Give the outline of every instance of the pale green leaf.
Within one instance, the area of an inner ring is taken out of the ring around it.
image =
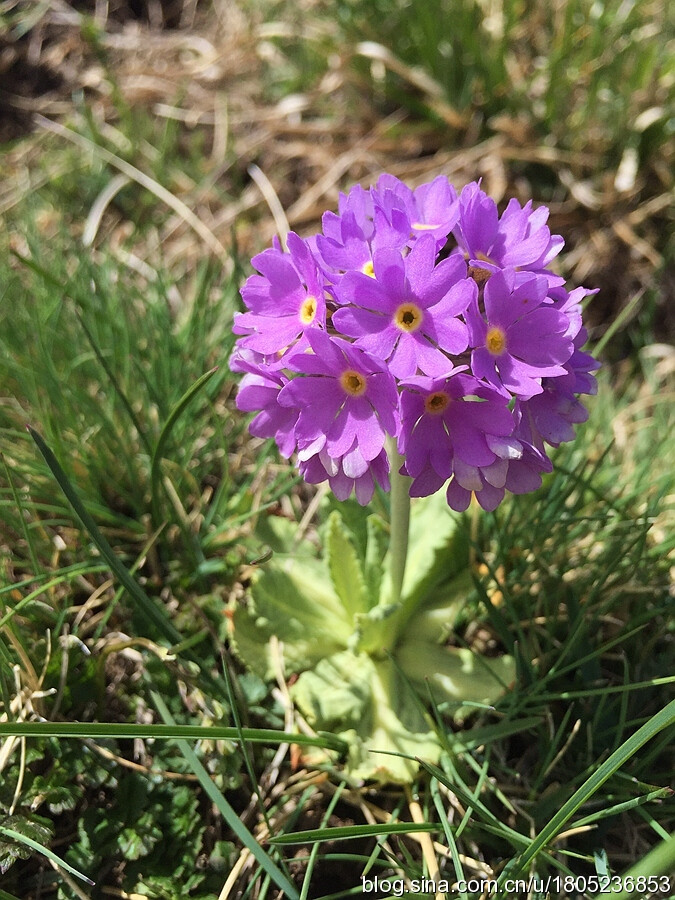
[[[335,732],[350,745],[345,773],[355,781],[368,780],[405,783],[411,782],[419,769],[415,756],[431,761],[438,761],[440,750],[436,736],[421,712],[418,700],[390,660],[376,661],[366,654],[346,651],[323,660],[311,671],[303,673],[292,688],[292,696],[301,712],[315,729]]]
[[[468,537],[462,522],[462,515],[449,508],[443,490],[412,503],[407,564],[402,596],[407,597],[416,592],[425,593],[434,585],[451,578],[468,564]]]
[[[506,655],[495,658],[480,656],[465,648],[445,647],[427,641],[409,640],[400,645],[396,652],[395,657],[403,672],[422,693],[429,689],[437,705],[450,702],[461,707],[453,714],[460,719],[468,710],[461,708],[462,703],[492,704],[502,696],[515,679],[515,663],[512,657]]]
[[[283,516],[271,515],[264,515],[259,518],[255,528],[255,534],[262,547],[266,546],[273,551],[273,559],[276,555],[309,556],[316,557],[316,553],[310,542],[306,540],[298,540],[298,524],[294,521]]]
[[[339,512],[335,510],[329,516],[325,542],[325,554],[329,572],[336,592],[350,618],[367,610],[369,605],[366,596],[366,588],[362,567],[348,531],[344,524]]]
[[[310,667],[321,658],[345,648],[349,640],[352,626],[339,599],[332,589],[326,567],[321,561],[308,558],[298,558],[267,566],[256,577],[252,586],[248,605],[235,605],[231,613],[233,649],[246,665],[262,677],[271,680],[276,674],[274,651],[269,642],[274,636],[280,643],[286,673],[298,672]]]
[[[391,604],[386,606],[378,605],[364,614],[357,614],[354,619],[354,630],[349,643],[349,649],[355,652],[373,653],[377,655],[383,655],[389,647],[389,637],[396,627],[396,617],[400,610],[400,604]]]
[[[468,598],[474,591],[474,583],[471,569],[467,566],[448,583],[444,583],[430,590],[428,596],[407,623],[404,637],[405,641],[420,640],[438,644],[444,643],[453,632],[457,617],[466,603]]]
[[[367,517],[367,535],[364,573],[365,577],[367,597],[371,608],[379,602],[384,568],[384,560],[389,541],[388,531],[380,516],[373,514]]]

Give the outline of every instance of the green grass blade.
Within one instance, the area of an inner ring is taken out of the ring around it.
[[[249,777],[252,790],[255,794],[259,809],[267,828],[271,831],[271,825],[262,795],[259,789],[258,781],[254,771],[253,762],[249,753],[236,695],[232,677],[228,667],[228,663],[223,654],[221,658],[221,666],[227,689],[227,695],[231,714],[237,734],[241,752],[246,770]]]
[[[457,777],[451,780],[441,768],[418,758],[420,765],[458,797],[467,808],[471,808],[476,812],[476,817],[497,828],[505,839],[510,841],[515,848],[528,843],[528,839],[499,820],[482,802],[478,797],[473,795],[467,787],[459,782]]]
[[[149,440],[145,431],[134,411],[133,407],[129,399],[126,395],[114,373],[108,364],[103,353],[97,343],[91,331],[85,322],[80,312],[76,309],[75,314],[99,363],[105,372],[107,377],[112,385],[116,395],[118,396],[148,455],[152,452]]]
[[[602,819],[616,815],[638,807],[655,800],[669,798],[674,794],[673,790],[668,787],[664,787],[653,791],[643,796],[633,798],[627,801],[617,804],[606,809],[600,810],[574,822],[575,828],[596,822]]]
[[[158,605],[149,598],[118,559],[107,540],[99,529],[91,515],[87,511],[57,459],[42,437],[32,427],[27,426],[29,432],[36,444],[46,463],[65,495],[77,517],[92,539],[114,574],[124,586],[129,594],[137,603],[142,613],[172,645],[179,643],[184,639]]]
[[[217,787],[191,747],[183,738],[177,741],[183,755],[197,777],[204,791],[214,804],[238,839],[252,854],[262,869],[290,900],[299,900],[299,893],[286,876],[276,865],[241,821],[237,814]],[[152,690],[153,700],[163,720],[174,728],[172,718],[168,708],[159,694]],[[202,729],[202,737],[208,733],[208,729]]]
[[[455,837],[450,826],[447,812],[443,806],[439,788],[439,783],[437,779],[432,777],[430,781],[430,790],[432,799],[436,808],[451,855],[456,879],[458,883],[464,882],[465,877]],[[461,900],[468,900],[468,894],[464,891],[458,891]]]
[[[638,304],[644,295],[645,288],[637,292],[614,319],[592,350],[593,356],[597,359],[601,354],[604,348],[611,339],[624,325],[629,320]]]
[[[60,580],[63,581],[70,577],[74,578],[81,575],[102,573],[108,571],[108,567],[101,564],[92,564],[79,562],[69,566],[65,566],[59,569]],[[39,575],[32,576],[0,587],[0,597],[16,590],[20,590],[25,587],[42,584],[44,586],[47,581],[50,577],[50,573],[46,572]],[[49,583],[51,585],[51,579]]]
[[[50,589],[67,581],[68,579],[62,575],[60,575],[44,582],[37,588],[15,603],[5,614],[0,620],[0,629],[7,625],[13,617],[17,615],[27,606]]]
[[[42,574],[42,568],[38,558],[36,550],[28,528],[24,507],[20,495],[15,486],[11,471],[5,459],[4,455],[0,452],[0,457],[12,495],[15,505],[19,514],[19,519],[26,544],[30,555],[32,568],[33,572],[36,576]]]
[[[84,333],[99,363],[105,372],[128,415],[146,449],[147,454],[151,455],[151,448],[147,436],[136,415],[131,404],[95,340],[91,331],[85,322],[77,306],[77,302],[66,286],[62,283],[43,267],[31,259],[27,258],[11,249],[12,255],[28,268],[36,274],[46,283],[57,289],[63,296],[69,298],[75,306],[75,314]]]
[[[348,748],[344,741],[332,735],[324,733],[317,736],[287,733],[271,729],[257,729],[220,726],[178,725],[174,724],[150,725],[108,723],[48,722],[0,722],[0,736],[34,737],[131,739],[142,738],[160,740],[176,740],[180,739],[245,741],[255,743],[267,743],[271,744],[292,743],[305,746],[314,746],[332,750],[341,754],[346,753]]]
[[[515,871],[519,872],[527,868],[541,850],[545,848],[551,840],[580,807],[595,794],[602,784],[622,766],[646,743],[666,728],[675,726],[675,699],[639,728],[632,736],[613,752],[569,799],[551,819],[523,853],[506,868],[500,877],[501,882]]]
[[[489,726],[473,727],[465,732],[451,733],[447,735],[448,746],[457,754],[470,751],[485,744],[495,743],[508,737],[533,728],[541,724],[541,717],[531,716],[511,721],[506,720]]]
[[[0,834],[3,834],[15,841],[23,844],[35,851],[45,856],[57,865],[88,884],[92,886],[96,883],[71,866],[61,858],[48,848],[42,845],[30,838],[10,828],[0,825]]]
[[[312,848],[307,864],[305,872],[301,891],[300,900],[307,900],[311,883],[312,876],[319,850],[320,845],[317,841]],[[344,781],[339,786],[331,800],[322,818],[322,828],[326,827],[346,785]]]
[[[389,824],[359,825],[315,829],[277,836],[269,839],[270,843],[282,845],[317,842],[331,840],[341,840],[397,834],[408,834],[420,832],[427,832],[431,833],[439,831],[439,826],[431,823],[393,823]]]
[[[12,660],[10,652],[5,643],[4,638],[0,635],[0,695],[5,715],[11,708],[11,697],[7,675],[11,670],[11,664]]]
[[[55,276],[30,258],[22,255],[13,248],[10,248],[9,253],[22,264],[39,276],[53,287],[57,289],[62,293],[66,293],[64,286]]]
[[[132,180],[151,192],[187,222],[219,259],[227,258],[227,251],[211,231],[187,205],[156,181],[128,162],[80,134],[56,122],[37,114],[35,121],[43,128],[67,139],[88,153],[93,153],[108,164],[113,166]]]
[[[168,418],[161,431],[151,459],[151,495],[153,499],[153,506],[155,506],[158,493],[158,485],[160,473],[160,464],[166,446],[176,422],[198,393],[208,382],[219,369],[215,367],[203,375],[195,382],[190,387],[183,395],[171,411]]]
[[[640,818],[644,820],[649,826],[658,836],[663,841],[668,840],[669,835],[665,828],[651,815],[650,811],[644,808],[643,805],[635,807],[636,811]]]
[[[609,695],[617,693],[625,693],[630,691],[646,689],[675,682],[675,676],[665,676],[660,678],[655,678],[643,681],[612,686],[600,685],[596,688],[572,691],[561,691],[557,693],[542,693],[537,696],[538,702],[545,701],[568,700]]]
[[[656,877],[660,879],[675,872],[675,832],[656,846],[628,871],[621,876],[622,882],[629,885],[631,879],[635,880],[639,877],[647,879]],[[624,900],[634,897],[636,891],[627,888],[611,896],[616,900]]]

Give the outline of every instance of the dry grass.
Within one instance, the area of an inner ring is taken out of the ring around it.
[[[145,138],[132,147],[126,129],[142,113],[160,128],[170,125],[177,129],[178,152],[199,134],[203,149],[197,167],[180,170],[178,155],[166,188],[176,199],[150,243],[111,203],[115,189],[102,198],[97,239],[125,245],[132,259],[154,267],[157,247],[165,266],[193,267],[208,251],[224,257],[234,234],[243,257],[260,250],[282,224],[276,204],[277,197],[289,226],[303,234],[317,230],[323,210],[335,207],[339,190],[357,181],[368,185],[385,169],[415,185],[444,172],[458,187],[479,176],[494,198],[542,199],[527,174],[536,165],[554,174],[559,183],[550,200],[552,225],[569,239],[564,273],[575,282],[603,286],[590,317],[599,331],[636,293],[660,286],[661,298],[653,320],[659,336],[666,340],[673,322],[673,279],[665,274],[666,236],[672,202],[672,147],[649,172],[593,172],[593,159],[536,140],[527,124],[505,114],[491,121],[492,135],[478,142],[471,122],[456,121],[434,82],[375,45],[340,46],[329,12],[314,0],[304,0],[302,13],[283,12],[279,21],[264,21],[262,12],[241,0],[146,4],[146,21],[134,20],[126,4],[105,2],[70,4],[62,0],[40,15],[22,38],[9,27],[1,39],[0,72],[6,84],[1,134],[31,132],[4,152],[0,209],[4,212],[60,172],[59,156],[47,150],[64,136],[46,137],[44,118],[83,133],[83,110],[109,151],[152,177],[156,150]],[[354,56],[369,58],[374,74],[386,66],[433,108],[444,123],[422,121],[401,110],[384,111],[374,83],[355,74]],[[331,48],[324,72],[307,72],[305,89],[274,99],[276,80],[302,67],[285,48],[299,42]],[[85,165],[97,152],[78,143]],[[107,156],[111,180],[120,166]],[[136,172],[125,170],[127,178],[141,180]],[[91,211],[82,209],[81,228]],[[640,301],[631,316],[638,316],[644,304]]]

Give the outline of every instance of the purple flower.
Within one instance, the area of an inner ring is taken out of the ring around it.
[[[591,290],[580,287],[568,292],[561,286],[549,289],[548,296],[553,302],[554,308],[566,316],[569,321],[567,337],[575,340],[582,328],[582,308],[581,303],[586,296],[591,296],[597,293],[597,289]],[[586,332],[584,332],[584,338],[579,346],[586,342],[587,338]]]
[[[582,328],[574,338],[574,352],[564,367],[573,379],[573,383],[569,381],[567,376],[560,380],[563,388],[574,393],[593,395],[597,394],[597,380],[592,373],[600,369],[600,362],[581,350],[587,340],[586,328]]]
[[[457,511],[464,511],[468,506],[473,493],[480,506],[487,511],[493,511],[502,500],[506,490],[516,494],[528,493],[537,489],[542,484],[541,473],[552,471],[552,465],[544,451],[520,438],[518,427],[513,435],[508,439],[490,438],[489,443],[496,456],[495,461],[487,466],[474,466],[458,460],[454,468],[453,477],[448,486],[446,496],[449,505]]]
[[[376,205],[384,209],[388,221],[398,224],[399,229],[403,229],[397,218],[403,212],[411,240],[411,245],[422,233],[429,233],[435,238],[437,251],[443,247],[459,216],[459,203],[456,191],[445,176],[438,176],[433,182],[421,185],[413,191],[397,178],[388,174],[383,174],[378,180],[373,192]]]
[[[505,492],[503,487],[496,487],[490,483],[486,477],[487,469],[481,469],[474,467],[466,467],[466,471],[462,468],[459,475],[455,474],[449,483],[446,492],[446,498],[449,506],[459,512],[466,511],[474,493],[481,507],[487,511],[493,511],[503,499]]]
[[[328,211],[322,218],[323,233],[317,236],[315,240],[317,255],[327,276],[336,282],[342,273],[349,271],[357,271],[371,276],[373,272],[373,256],[381,248],[392,248],[401,251],[409,239],[409,224],[405,215],[389,210],[389,217],[385,210],[374,204],[372,194],[357,185],[347,196],[341,195],[339,216]]]
[[[573,425],[585,422],[589,413],[576,395],[581,394],[595,394],[597,390],[596,378],[591,374],[599,368],[600,363],[580,350],[576,348],[564,367],[565,375],[555,378],[543,378],[542,383],[542,392],[521,404],[526,411],[533,429],[550,445],[557,446],[561,443],[573,440],[575,435]],[[574,345],[582,346],[586,340],[586,331],[582,328],[575,337]]]
[[[338,214],[328,211],[322,215],[322,226],[323,234],[330,239],[339,240],[341,233],[341,218],[349,213],[367,241],[372,240],[375,230],[374,221],[374,205],[371,191],[365,189],[360,185],[354,185],[347,194],[340,192],[338,200]]]
[[[447,479],[462,466],[488,466],[498,458],[492,446],[494,441],[508,437],[514,431],[514,420],[505,398],[499,393],[480,383],[470,375],[453,373],[448,377],[433,379],[422,377],[407,379],[401,398],[401,429],[399,439],[399,451],[405,459],[404,472],[414,479],[411,489],[411,496],[425,496],[438,490]]]
[[[573,342],[567,337],[569,319],[546,302],[548,283],[545,277],[518,275],[512,267],[495,273],[485,285],[484,298],[486,320],[481,316],[477,302],[471,305],[466,314],[471,346],[475,348],[471,357],[473,373],[498,389],[525,399],[542,392],[541,377],[566,375],[563,364],[569,360],[573,350]]]
[[[459,199],[459,219],[453,231],[459,246],[469,258],[471,267],[479,272],[483,270],[482,280],[500,268],[511,266],[534,272],[542,272],[563,247],[565,241],[558,235],[551,235],[546,223],[549,212],[544,205],[533,211],[531,200],[523,207],[514,199],[510,200],[504,213],[499,217],[496,203],[481,190],[478,183],[474,182],[464,186]],[[564,281],[552,273],[546,272],[550,284],[559,284]]]
[[[382,360],[388,361],[389,369],[396,378],[405,378],[416,374],[418,369],[428,376],[442,375],[454,368],[448,354],[462,353],[468,345],[467,328],[458,317],[477,296],[477,285],[467,277],[464,261],[456,257],[435,264],[435,241],[431,235],[421,235],[405,259],[396,250],[380,250],[374,257],[374,279],[357,272],[347,273],[336,287],[336,295],[341,305],[333,315],[332,322],[343,334],[356,339],[355,344]]]
[[[331,337],[319,330],[307,332],[307,340],[314,354],[294,353],[288,359],[289,367],[304,376],[295,378],[285,385],[279,396],[279,404],[299,410],[295,432],[297,440],[304,445],[325,437],[325,450],[334,460],[357,448],[367,462],[377,457],[383,448],[386,434],[395,435],[398,429],[398,396],[394,379],[384,364],[358,348],[339,338]]]
[[[258,355],[246,350],[237,350],[229,362],[232,371],[245,372],[238,390],[236,404],[239,410],[247,412],[258,412],[249,425],[250,432],[257,437],[275,439],[282,455],[288,459],[296,447],[295,428],[298,414],[297,410],[279,406],[278,397],[281,390],[288,381],[288,377],[281,371],[265,364],[264,358],[255,359]]]
[[[595,392],[597,362],[581,350],[588,336],[582,322],[582,302],[593,292],[581,287],[570,291],[548,267],[564,243],[547,226],[548,209],[511,200],[502,214],[476,182],[465,186],[460,195],[443,175],[413,190],[386,173],[368,191],[358,185],[339,197],[338,213],[326,212],[322,219],[323,233],[303,239],[290,233],[286,253],[278,242],[252,260],[257,270],[241,289],[247,311],[235,317],[234,331],[241,337],[229,365],[243,376],[237,400],[239,410],[255,413],[250,430],[258,437],[273,437],[285,457],[296,451],[299,470],[308,483],[327,481],[341,500],[354,493],[361,504],[369,502],[377,485],[389,489],[389,463],[384,448],[386,435],[393,437],[404,460],[400,472],[411,477],[411,496],[426,496],[447,484],[447,502],[457,510],[466,509],[473,495],[484,509],[494,509],[506,494],[534,491],[552,466],[544,447],[573,439],[574,426],[588,417],[579,395]],[[459,246],[445,248],[453,234]]]
[[[389,461],[384,449],[372,460],[366,461],[357,447],[347,455],[336,459],[330,456],[324,448],[318,451],[313,447],[299,452],[299,469],[307,483],[316,484],[328,480],[331,489],[338,499],[346,501],[354,490],[357,501],[362,505],[367,505],[372,498],[376,483],[385,491],[390,489],[389,472]]]
[[[252,258],[252,264],[263,274],[250,276],[240,293],[249,311],[235,315],[233,331],[241,335],[240,346],[264,354],[280,354],[295,343],[307,330],[325,326],[326,308],[324,296],[325,286],[323,277],[307,244],[294,233],[289,233],[287,240],[289,252],[284,254],[277,245]]]

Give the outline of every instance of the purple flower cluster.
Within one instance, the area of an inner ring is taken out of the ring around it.
[[[326,212],[321,233],[305,240],[290,232],[285,252],[278,242],[251,260],[258,273],[248,279],[241,292],[247,311],[235,316],[234,331],[239,337],[230,367],[243,375],[237,401],[239,410],[257,413],[249,428],[256,437],[274,438],[285,458],[296,452],[301,475],[311,484],[327,480],[337,497],[344,500],[354,491],[360,504],[369,503],[376,485],[389,489],[389,462],[384,442],[389,435],[403,458],[402,473],[411,477],[411,496],[427,496],[447,484],[447,503],[456,510],[466,510],[473,492],[483,509],[493,510],[508,491],[521,494],[536,489],[552,467],[545,448],[574,438],[573,426],[588,416],[577,395],[595,393],[597,361],[581,351],[587,337],[581,318],[581,300],[593,292],[580,287],[568,292],[562,279],[547,268],[564,243],[547,228],[548,209],[510,201],[500,217],[496,203],[474,182],[458,193],[443,175],[413,190],[385,173],[369,191],[358,186],[340,197],[338,214]]]

